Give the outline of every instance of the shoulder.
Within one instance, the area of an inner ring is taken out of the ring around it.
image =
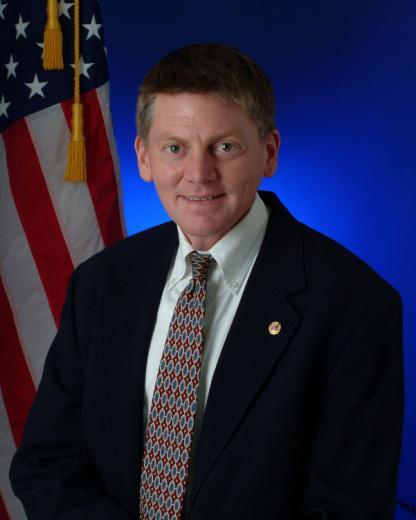
[[[100,252],[94,255],[77,267],[74,274],[77,279],[93,279],[97,284],[97,281],[120,275],[139,272],[145,270],[150,263],[156,258],[161,255],[172,255],[176,248],[178,243],[176,226],[173,222],[167,222],[130,236],[106,248]]]
[[[304,224],[298,223],[302,230],[304,253],[304,262],[306,278],[311,287],[315,288],[322,287],[322,291],[330,291],[365,300],[369,299],[375,302],[386,297],[399,295],[394,287],[361,258],[351,251],[333,239]]]
[[[371,335],[375,337],[377,330],[382,330],[388,325],[382,322],[387,319],[392,326],[402,319],[402,300],[395,288],[362,259],[342,245],[321,233],[303,224],[299,224],[303,238],[303,261],[306,283],[306,290],[294,296],[294,302],[305,316],[312,330],[319,329],[320,324],[325,324],[325,334],[337,344],[342,345],[346,338],[350,338],[367,323],[371,323]]]
[[[269,242],[266,250],[270,251],[271,246],[274,255],[287,255],[286,263],[290,263],[291,267],[287,272],[292,273],[296,270],[298,274],[298,278],[302,277],[305,290],[297,299],[308,298],[309,302],[318,309],[345,310],[349,307],[353,306],[358,315],[363,316],[382,301],[391,299],[400,304],[400,297],[395,288],[362,259],[344,246],[333,239],[295,219],[283,205],[276,196],[268,193],[265,201],[271,209],[269,227],[271,232],[265,235]]]

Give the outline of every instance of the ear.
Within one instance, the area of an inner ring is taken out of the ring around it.
[[[137,136],[134,143],[137,159],[140,177],[147,182],[152,182],[152,177],[150,165],[148,152],[146,146],[141,138]]]
[[[264,172],[264,176],[269,178],[274,175],[278,165],[278,156],[280,145],[280,135],[276,129],[271,132],[267,136],[265,141],[266,149],[266,162]]]

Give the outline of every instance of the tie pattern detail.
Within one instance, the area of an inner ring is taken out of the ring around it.
[[[202,358],[203,337],[206,301],[207,272],[211,264],[215,262],[212,256],[192,252],[189,256],[192,266],[192,278],[177,301],[169,328],[157,375],[148,422],[141,472],[140,495],[140,520],[180,520],[188,473],[199,387],[199,376]]]

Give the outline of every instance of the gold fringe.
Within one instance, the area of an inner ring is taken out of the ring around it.
[[[87,177],[86,172],[86,155],[85,138],[83,134],[83,107],[80,102],[72,104],[72,118],[71,122],[72,130],[71,138],[68,147],[68,154],[66,170],[64,180],[74,182],[85,182]]]
[[[44,32],[43,66],[45,70],[63,70],[63,55],[62,51],[63,43],[63,36],[61,26],[59,21],[58,4],[57,0],[48,0],[47,11],[47,21]]]
[[[76,142],[71,140],[68,145],[68,151],[67,166],[64,179],[65,181],[74,182],[86,182],[86,150],[84,142]]]

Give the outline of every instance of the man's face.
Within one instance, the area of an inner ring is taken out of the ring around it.
[[[141,177],[146,181],[153,181],[161,201],[172,220],[178,224],[195,249],[208,250],[247,214],[254,200],[257,189],[263,177],[271,177],[275,172],[279,142],[279,137],[276,131],[270,133],[264,141],[260,140],[256,124],[243,109],[231,102],[225,102],[212,94],[181,93],[177,94],[158,94],[154,103],[152,124],[146,144],[138,137],[135,144]]]

